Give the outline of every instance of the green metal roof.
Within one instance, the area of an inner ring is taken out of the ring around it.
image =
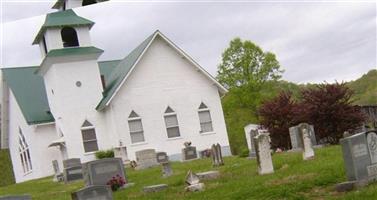
[[[103,93],[103,97],[99,104],[98,104],[96,108],[97,110],[101,110],[105,108],[106,104],[119,86],[124,78],[126,77],[132,67],[136,62],[144,50],[148,45],[150,43],[154,36],[157,31],[151,35],[147,38],[129,54],[122,60],[119,63],[112,72],[109,76],[109,81],[110,82],[106,83],[106,88]]]
[[[37,35],[33,42],[33,44],[38,44],[38,43],[43,35],[47,28],[57,27],[72,26],[89,26],[90,29],[94,24],[95,23],[87,19],[81,17],[77,15],[76,14],[72,9],[68,9],[70,10],[60,11],[56,12],[47,14],[45,21]]]
[[[101,53],[105,52],[101,49],[91,46],[89,47],[75,47],[58,49],[54,49],[49,51],[45,57],[56,57],[61,56],[78,55],[88,54],[97,53]]]
[[[21,110],[28,124],[37,124],[50,122],[54,122],[54,117],[50,114],[50,110],[45,89],[43,78],[39,75],[34,72],[38,70],[39,66],[33,66],[31,67],[3,68],[3,76],[9,87],[12,91]],[[121,60],[112,60],[110,61],[106,61],[98,62],[99,68],[101,75],[104,75],[106,83],[108,82],[111,73],[120,61]]]
[[[8,85],[12,91],[25,118],[28,124],[34,124],[50,122],[54,121],[54,119],[50,112],[44,83],[42,77],[34,74],[35,70],[39,67],[33,67],[11,68],[3,68],[3,75]]]

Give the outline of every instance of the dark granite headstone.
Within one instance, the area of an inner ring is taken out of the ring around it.
[[[69,167],[64,169],[63,172],[64,182],[67,183],[74,181],[83,179],[82,168],[82,166],[75,166],[73,167]]]
[[[169,162],[169,157],[168,157],[166,152],[159,152],[157,153],[156,154],[156,158],[158,163],[164,163]]]
[[[340,143],[342,147],[343,156],[347,177],[349,181],[360,181],[368,179],[368,172],[367,168],[371,165],[371,159],[370,154],[368,150],[367,137],[365,132],[362,132],[349,137],[340,139]],[[372,166],[371,170],[374,168]]]
[[[83,170],[84,180],[87,186],[94,185],[106,185],[109,180],[113,177],[117,176],[118,175],[123,178],[126,182],[124,169],[122,159],[120,158],[106,158],[102,159],[88,162],[83,164]]]
[[[111,186],[99,185],[94,185],[96,186],[92,186],[86,187],[75,192],[71,194],[72,200],[111,200],[113,199],[112,195],[112,191],[110,187]]]
[[[197,154],[196,147],[192,146],[188,146],[183,149],[182,150],[182,155],[184,162],[185,160],[189,160],[196,159],[197,158]]]

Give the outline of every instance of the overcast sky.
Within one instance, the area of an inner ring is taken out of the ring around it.
[[[240,37],[245,40],[250,40],[261,46],[263,50],[275,53],[284,71],[283,79],[297,83],[347,81],[356,79],[371,69],[376,69],[376,50],[377,46],[376,31],[376,2],[350,3],[306,2],[270,3],[256,2],[163,2],[123,2],[114,0],[109,2],[74,9],[77,14],[81,16],[96,22],[90,32],[94,46],[106,50],[99,60],[120,59],[124,57],[143,40],[157,29],[163,33],[198,62],[202,67],[215,76],[217,67],[221,60],[221,54],[228,45],[230,40],[236,37]],[[30,45],[44,21],[44,14],[55,11],[50,9],[55,1],[32,1],[2,0],[1,15],[2,19],[1,66],[9,67],[39,65],[41,60],[38,46]]]

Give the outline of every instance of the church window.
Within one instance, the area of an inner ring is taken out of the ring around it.
[[[171,138],[180,137],[180,132],[178,122],[177,115],[173,109],[168,106],[166,110],[165,109],[164,117],[167,133],[168,138]]]
[[[86,152],[94,152],[98,150],[98,146],[97,141],[95,127],[88,121],[86,119],[81,128],[84,150]]]
[[[18,136],[19,144],[19,148],[18,148],[20,156],[22,166],[24,174],[28,173],[32,171],[32,166],[30,153],[29,146],[27,143],[25,138],[21,129],[19,127],[19,138]]]
[[[134,143],[144,142],[145,141],[144,134],[141,117],[135,112],[133,110],[128,117],[128,122],[131,139],[131,142]]]
[[[63,47],[75,47],[79,46],[79,44],[77,34],[75,29],[71,27],[63,27],[61,31],[61,35],[63,43]]]
[[[82,6],[83,6],[94,4],[98,2],[95,0],[83,0],[82,2]]]
[[[211,117],[209,108],[202,102],[199,107],[198,114],[199,114],[200,128],[200,133],[213,132],[213,129]]]

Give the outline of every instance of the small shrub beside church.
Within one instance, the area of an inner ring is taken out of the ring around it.
[[[110,150],[97,151],[95,154],[96,158],[98,159],[109,158],[113,158],[114,156],[114,152],[111,148]]]

